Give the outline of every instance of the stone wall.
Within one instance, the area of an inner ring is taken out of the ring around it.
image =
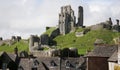
[[[73,30],[75,26],[76,18],[74,14],[74,12],[71,7],[70,5],[66,6],[62,6],[61,8],[61,11],[59,15],[59,26],[60,34],[64,35],[72,31],[73,31]]]
[[[13,41],[18,41],[18,42],[22,39],[21,36],[12,36],[11,39]]]
[[[39,44],[40,40],[38,36],[32,35],[31,35],[29,39],[29,51],[31,52],[38,49],[39,48]]]
[[[120,28],[119,21],[120,20],[116,19],[117,24],[113,26],[113,31],[116,32],[120,32]]]
[[[61,12],[59,14],[59,26],[60,34],[64,35],[70,32],[73,32],[75,29],[75,27],[84,27],[83,24],[83,7],[81,6],[79,6],[78,11],[78,21],[76,25],[76,18],[74,14],[74,12],[70,5],[66,5],[68,6],[62,6],[61,8]]]
[[[39,57],[53,57],[58,56],[60,51],[59,50],[51,49],[50,50],[44,51],[37,51],[31,52],[34,56]]]
[[[49,44],[49,36],[46,34],[44,34],[39,37],[35,35],[31,35],[29,39],[29,51],[31,52],[40,50],[44,49],[42,47],[50,45]]]
[[[81,26],[82,28],[83,24],[83,8],[84,7],[80,6],[78,8],[78,21],[77,26],[80,27]]]
[[[40,41],[41,45],[49,45],[49,38],[48,34],[44,34],[40,36]]]

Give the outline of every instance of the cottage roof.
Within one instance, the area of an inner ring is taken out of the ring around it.
[[[117,50],[117,46],[115,45],[103,45],[101,46],[96,46],[93,51],[88,53],[86,56],[89,57],[111,57],[112,54]]]
[[[116,50],[108,60],[108,61],[113,62],[117,62],[118,61],[117,52],[119,51]]]
[[[15,62],[17,56],[14,54],[12,54],[8,53],[8,56]]]
[[[84,62],[85,64],[85,59],[83,57],[73,58],[67,58],[69,57],[65,58],[61,58],[61,62],[60,61],[60,58],[58,57],[40,57],[38,58],[29,58],[31,59],[25,58],[21,58],[19,66],[23,68],[24,70],[28,70],[33,67],[34,62],[35,60],[38,64],[38,67],[37,68],[41,70],[47,70],[53,68],[51,69],[58,70],[60,67],[60,63],[61,63],[61,69],[62,70],[66,70],[66,66],[65,62],[68,61],[69,61],[71,66],[70,67],[71,70],[74,70],[76,68],[80,69],[84,64],[85,66]],[[51,64],[51,62],[54,62],[54,64]]]
[[[29,70],[35,67],[39,68],[41,70],[46,70],[43,64],[41,63],[43,62],[41,62],[36,59],[23,58],[20,60],[19,67],[21,67],[25,70]],[[37,64],[36,62],[37,60]]]

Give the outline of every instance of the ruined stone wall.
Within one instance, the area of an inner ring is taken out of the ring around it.
[[[41,45],[49,45],[49,38],[48,34],[44,34],[40,36],[40,41]]]
[[[78,8],[78,21],[77,26],[80,27],[81,26],[82,28],[83,24],[83,8],[84,7],[80,6]]]
[[[74,16],[74,12],[69,4],[68,6],[67,6],[65,6],[61,7],[61,13],[59,15],[59,26],[60,34],[63,34],[64,35],[70,32],[71,30],[72,32],[75,26],[76,17]]]
[[[40,41],[39,37],[35,36],[36,35],[31,35],[29,39],[29,51],[31,52],[35,50],[36,49],[37,50],[39,46],[39,39]]]

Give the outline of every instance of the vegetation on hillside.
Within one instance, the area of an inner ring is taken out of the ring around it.
[[[94,43],[96,39],[103,39],[104,40],[106,44],[114,44],[113,38],[120,36],[120,33],[109,31],[111,30],[102,29],[101,30],[97,30],[89,31],[88,33],[81,37],[77,37],[75,36],[75,32],[64,35],[65,36],[61,35],[59,36],[54,39],[57,43],[57,48],[63,48],[70,47],[74,47],[78,48],[79,54],[85,54],[87,50],[92,50],[94,47]],[[78,29],[80,30],[76,30],[79,31],[83,29]]]
[[[49,27],[51,28],[47,30],[44,34],[48,34],[50,36],[52,32],[57,28],[55,27]]]
[[[114,43],[113,39],[119,36],[120,36],[120,33],[111,31],[111,30],[102,29],[98,30],[92,30],[87,33],[83,36],[81,37],[77,37],[75,36],[75,32],[80,32],[85,30],[87,28],[76,28],[76,31],[71,33],[69,33],[65,35],[60,35],[55,38],[54,39],[55,42],[56,40],[57,46],[56,48],[60,48],[61,49],[65,48],[74,47],[78,48],[79,55],[80,54],[85,54],[87,50],[92,50],[94,47],[94,43],[96,39],[102,39],[104,40],[106,44],[114,44]],[[5,44],[1,46],[0,47],[0,51],[13,52],[15,47],[17,46],[17,47],[19,51],[19,52],[25,50],[25,51],[29,51],[28,42],[24,42],[24,40],[19,41],[21,42],[17,42],[10,46],[9,46]],[[53,27],[49,29],[43,34],[48,34],[50,36],[52,32],[57,28]]]
[[[24,40],[20,40],[22,41],[16,42],[12,45],[10,46],[6,44],[5,44],[1,46],[0,47],[0,51],[2,52],[3,51],[12,53],[13,51],[14,53],[14,48],[17,47],[18,48],[18,52],[25,51],[29,52],[27,51],[29,51],[28,44],[29,43],[24,41]]]

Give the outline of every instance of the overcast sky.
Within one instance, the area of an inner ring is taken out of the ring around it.
[[[111,17],[114,22],[114,24],[116,24],[115,19],[120,19],[120,0],[0,0],[0,37],[3,37],[4,39],[11,38],[11,36],[16,35],[22,36],[24,38],[28,38],[31,34],[35,35],[39,35],[45,31],[45,27],[48,26],[54,26],[58,25],[58,13],[60,13],[60,7],[66,5],[71,5],[72,9],[75,11],[75,15],[77,16],[78,10],[78,6],[80,6],[80,5],[84,7],[84,25],[87,25],[85,26],[96,24],[100,22],[105,21],[110,17]]]

